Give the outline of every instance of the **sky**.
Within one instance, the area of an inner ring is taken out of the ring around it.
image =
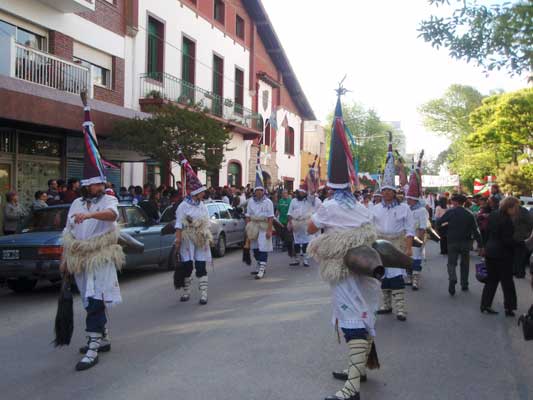
[[[318,119],[325,123],[327,115],[333,111],[335,100],[334,90],[342,78],[347,75],[344,86],[353,91],[343,98],[345,102],[355,101],[376,110],[383,121],[400,121],[407,140],[407,153],[417,152],[424,148],[428,158],[434,158],[450,144],[447,140],[424,129],[417,107],[429,100],[440,97],[452,83],[470,85],[487,95],[492,89],[515,90],[528,86],[525,79],[511,78],[504,72],[492,72],[487,76],[481,67],[452,59],[446,49],[436,50],[417,36],[418,23],[436,11],[424,0],[262,0],[299,81]]]

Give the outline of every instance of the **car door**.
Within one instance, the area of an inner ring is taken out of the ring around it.
[[[217,203],[218,208],[220,217],[219,224],[226,237],[226,244],[234,242],[234,232],[232,224],[231,217],[229,213],[227,204],[223,203]]]
[[[169,258],[170,252],[173,248],[175,241],[175,234],[168,234],[166,235],[160,235],[160,262],[166,262]],[[164,210],[161,217],[159,227],[161,229],[171,222],[175,223],[175,215],[176,207],[170,206]]]
[[[136,239],[144,244],[144,251],[137,263],[139,265],[158,264],[160,257],[160,228],[158,225],[148,224],[148,218],[140,208],[136,206],[125,206],[124,209],[125,231]]]
[[[221,229],[220,212],[218,208],[217,203],[208,203],[207,206],[209,216],[210,220],[210,227],[213,237],[214,243],[216,243]]]
[[[236,208],[229,207],[228,211],[229,211],[231,218],[231,223],[233,232],[234,242],[232,242],[232,245],[238,245],[244,242],[244,237],[245,223],[244,214],[237,212]]]

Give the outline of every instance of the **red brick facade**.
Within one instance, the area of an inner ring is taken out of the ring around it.
[[[124,105],[124,84],[125,78],[124,73],[124,69],[125,63],[123,58],[113,57],[113,65],[112,88],[110,89],[105,88],[98,86],[94,86],[94,99],[100,100],[122,106]]]
[[[131,0],[114,0],[114,5],[105,0],[95,0],[95,11],[89,11],[76,14],[119,35],[124,36],[126,32],[125,25],[126,25],[125,12],[125,2],[131,2]]]
[[[73,40],[72,38],[57,31],[49,31],[49,52],[57,56],[66,60],[72,61],[73,53]]]

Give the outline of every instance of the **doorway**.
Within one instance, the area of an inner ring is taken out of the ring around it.
[[[3,226],[3,211],[6,200],[6,193],[12,190],[12,166],[10,163],[0,162],[0,210],[1,208],[0,215],[0,226],[4,227]]]

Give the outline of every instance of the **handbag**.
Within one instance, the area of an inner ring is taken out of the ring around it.
[[[533,340],[533,305],[532,305],[529,310],[527,314],[524,314],[518,318],[518,326],[522,325],[523,334],[526,341]]]
[[[488,274],[485,262],[482,262],[475,264],[476,272],[476,278],[479,282],[484,283],[486,283],[488,278]]]

